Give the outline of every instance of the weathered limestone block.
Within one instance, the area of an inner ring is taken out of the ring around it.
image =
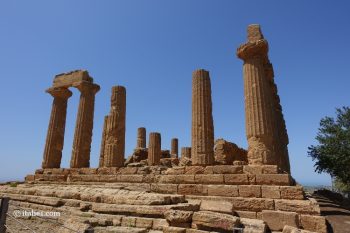
[[[54,98],[52,105],[50,120],[49,124],[44,152],[42,164],[42,168],[59,168],[61,163],[62,153],[64,142],[64,136],[66,119],[67,103],[68,99],[72,94],[72,92],[65,88],[49,88],[46,92],[51,94]]]
[[[155,184],[151,184],[151,191],[157,193],[177,193],[177,189],[178,185],[176,184],[163,184],[153,183]]]
[[[94,109],[95,95],[100,89],[99,85],[91,83],[84,81],[81,82],[76,84],[75,83],[74,87],[78,88],[81,92],[75,130],[70,168],[90,167],[90,155],[92,135],[93,123]]]
[[[207,195],[207,191],[206,187],[201,184],[179,184],[178,187],[178,194],[189,195]]]
[[[325,217],[321,216],[304,215],[300,215],[300,224],[302,228],[306,230],[313,231],[320,233],[327,233],[327,228],[326,221]]]
[[[205,169],[205,167],[201,166],[186,166],[185,169],[185,174],[203,174]]]
[[[170,155],[177,158],[178,156],[178,140],[177,138],[173,138],[171,141],[171,150]]]
[[[257,198],[261,197],[261,186],[259,185],[239,185],[239,196],[242,197],[257,197]]]
[[[209,72],[202,69],[193,72],[192,85],[192,134],[191,159],[193,165],[209,165],[214,164],[214,130],[212,112],[211,87],[210,81]]]
[[[303,200],[304,198],[303,187],[301,186],[281,186],[280,188],[281,194],[281,198],[284,199],[296,199]]]
[[[293,184],[291,176],[288,174],[257,174],[256,177],[256,184],[265,185],[275,185],[288,186]]]
[[[146,148],[146,128],[142,127],[141,127],[137,129],[137,141],[136,148]]]
[[[315,232],[306,230],[299,229],[295,227],[291,226],[285,226],[283,229],[282,233],[317,233],[319,232]]]
[[[223,196],[234,197],[238,197],[239,195],[238,190],[238,186],[234,185],[207,185],[208,195],[211,196]]]
[[[219,164],[228,165],[234,164],[233,163],[233,161],[247,161],[247,151],[243,149],[238,147],[236,144],[226,141],[223,139],[219,139],[215,141],[214,151],[215,157],[215,162]]]
[[[160,133],[155,132],[151,132],[149,136],[148,156],[148,165],[152,166],[155,165],[159,165],[161,156],[161,137]]]
[[[174,210],[167,210],[164,214],[164,216],[168,222],[172,225],[180,223],[190,223],[192,219],[193,211]]]
[[[142,160],[146,160],[148,157],[148,149],[146,148],[136,148],[135,150],[134,148],[133,154],[125,161],[125,165],[127,165],[131,163],[138,163],[142,161]]]
[[[279,231],[283,230],[284,226],[287,225],[297,227],[299,227],[299,221],[298,214],[294,212],[274,211],[267,210],[263,210],[262,213],[262,220],[268,225],[269,229],[277,231]]]
[[[205,230],[211,229],[209,230],[228,231],[232,231],[233,228],[239,226],[239,218],[236,217],[231,215],[213,212],[207,211],[200,211],[194,213],[192,219],[192,226],[195,226],[195,228]]]
[[[267,228],[265,223],[264,222],[264,221],[256,219],[253,219],[241,217],[240,219],[240,223],[244,226],[244,232],[257,233],[265,233]]]
[[[275,210],[285,211],[292,212],[296,212],[300,214],[320,215],[320,209],[316,201],[316,203],[315,203],[309,200],[287,200],[282,199],[278,200],[275,200]]]
[[[252,211],[259,212],[263,210],[274,210],[274,203],[273,199],[261,198],[251,198],[237,197],[232,201],[233,205],[233,210],[237,210]]]
[[[280,187],[281,186],[274,186],[266,185],[262,185],[261,187],[262,193],[262,197],[265,198],[279,199],[281,198]]]
[[[165,227],[167,228],[163,228],[163,232],[161,233],[186,233],[186,228],[178,227]],[[155,231],[154,233],[156,233]]]
[[[182,166],[190,166],[192,165],[191,158],[191,147],[182,147],[181,150],[181,158],[179,162],[179,165]]]
[[[204,184],[223,184],[224,182],[224,175],[220,174],[196,174],[195,177],[195,183]]]
[[[136,219],[136,224],[135,222],[136,227],[141,228],[145,228],[149,229],[152,228],[153,222],[152,218],[140,218],[140,217]]]
[[[224,177],[224,182],[225,184],[242,185],[249,184],[249,182],[248,175],[244,174],[225,174]]]
[[[204,174],[239,174],[243,173],[243,168],[242,166],[228,165],[216,165],[214,166],[206,166],[204,172]]]
[[[74,86],[75,83],[79,83],[83,81],[92,83],[94,81],[93,80],[89,75],[89,73],[85,70],[77,70],[73,71],[56,75],[53,81],[53,87],[56,88],[67,88],[73,86]]]
[[[125,87],[121,86],[114,86],[112,88],[111,105],[111,109],[107,119],[106,134],[105,148],[104,157],[104,166],[109,167],[120,167],[124,166],[125,140],[125,132],[126,110],[126,91]]]
[[[233,205],[231,202],[223,201],[222,201],[203,200],[202,201],[200,206],[200,210],[203,211],[209,211],[225,213],[232,214],[233,212]]]

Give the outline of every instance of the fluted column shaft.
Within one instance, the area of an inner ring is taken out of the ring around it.
[[[181,158],[186,158],[184,157],[191,158],[191,147],[182,147],[181,150]]]
[[[144,127],[140,127],[139,129],[138,127],[137,134],[137,143],[136,148],[146,148],[146,129]]]
[[[268,46],[266,40],[261,39],[259,40],[242,45],[238,50],[237,54],[244,62],[243,68],[244,80],[245,109],[246,121],[246,132],[248,143],[248,160],[249,164],[273,164],[277,165],[277,161],[274,152],[273,138],[274,132],[273,125],[273,110],[271,106],[271,93],[269,87],[268,80],[266,77],[264,67],[264,62],[267,56]]]
[[[192,165],[210,165],[214,163],[214,154],[213,150],[214,146],[214,130],[212,112],[211,87],[209,72],[204,70],[197,70],[193,72],[192,85],[192,152]]]
[[[125,142],[125,134],[126,112],[126,91],[125,87],[121,86],[113,86],[112,89],[111,106],[111,110],[107,120],[105,149],[104,156],[104,166],[109,167],[120,167],[124,166]]]
[[[108,116],[105,116],[104,119],[103,129],[102,136],[100,152],[99,165],[99,167],[104,167],[104,160],[105,146],[106,136],[106,132]]]
[[[171,141],[171,155],[176,155],[174,156],[178,157],[178,140],[177,138],[173,138]]]
[[[42,164],[42,168],[59,168],[61,163],[62,153],[64,142],[64,136],[66,120],[67,102],[68,98],[72,95],[72,92],[65,88],[51,88],[46,91],[54,97],[53,100],[51,114],[47,134]]]
[[[81,92],[76,124],[72,153],[70,167],[75,168],[90,167],[90,156],[92,136],[94,110],[95,94],[99,91],[100,87],[96,84],[91,83],[89,82],[83,81],[76,85],[76,86]]]
[[[160,133],[155,132],[151,132],[149,135],[148,155],[148,164],[149,166],[158,165],[160,164],[161,152],[161,137]]]

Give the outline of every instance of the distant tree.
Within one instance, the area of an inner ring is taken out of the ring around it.
[[[334,187],[337,192],[339,192],[343,193],[346,197],[350,197],[350,184],[345,184],[337,178],[335,178],[334,183],[333,182],[334,186]]]
[[[320,124],[316,138],[318,145],[311,145],[308,149],[308,154],[315,163],[314,167],[316,172],[320,173],[324,172],[328,173],[338,181],[344,185],[344,187],[350,187],[350,107],[343,107],[336,109],[337,118],[327,117],[321,119]]]

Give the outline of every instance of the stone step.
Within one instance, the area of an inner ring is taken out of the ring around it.
[[[95,227],[94,230],[95,233],[145,233],[149,232],[148,230],[144,228],[128,227],[121,227],[110,226],[106,227]]]
[[[240,185],[267,185],[290,186],[296,184],[289,174],[180,174],[176,175],[172,174],[167,175],[165,174],[161,175],[149,174],[118,174],[112,175],[90,174],[74,174],[70,175],[52,174],[37,174],[33,176],[30,175],[26,177],[26,182],[32,181],[73,182],[110,182],[117,183],[115,182],[138,183],[144,183],[187,184],[217,184]]]
[[[311,198],[306,200],[290,200],[280,199],[258,198],[231,197],[206,196],[186,195],[186,200],[190,200],[192,199],[197,200],[217,202],[217,203],[224,202],[231,203],[233,211],[245,211],[260,212],[264,210],[269,210],[284,211],[295,212],[299,214],[320,215],[320,210],[319,206],[315,200]]]
[[[5,194],[14,194],[23,195],[32,196],[33,200],[37,196],[53,197],[47,200],[55,200],[58,202],[61,199],[55,199],[53,198],[70,199],[74,199],[84,201],[116,204],[153,205],[160,205],[182,203],[185,201],[183,195],[171,194],[164,194],[150,193],[143,191],[133,191],[122,189],[94,188],[96,187],[82,187],[78,188],[69,186],[57,186],[55,190],[48,186],[31,187],[29,186],[19,186],[15,188],[7,186],[3,187],[0,187],[0,193]],[[56,203],[57,206],[61,203]],[[19,196],[14,198],[20,198]]]
[[[94,174],[103,175],[132,174],[160,174],[169,175],[192,174],[277,174],[279,173],[278,169],[276,165],[216,165],[214,166],[179,166],[170,168],[166,167],[156,166],[128,167],[112,167],[90,168],[59,168],[39,169],[35,171],[35,174],[41,174],[64,175],[96,175]]]

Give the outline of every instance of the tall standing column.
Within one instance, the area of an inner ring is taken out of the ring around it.
[[[176,156],[174,157],[178,157],[178,140],[177,138],[173,138],[171,141],[171,155]]]
[[[104,160],[105,146],[106,136],[106,132],[108,116],[105,116],[104,119],[103,129],[102,136],[100,152],[99,165],[99,167],[104,167]]]
[[[75,168],[90,167],[90,155],[92,136],[94,109],[95,95],[100,89],[99,85],[91,83],[86,81],[83,81],[73,86],[79,89],[81,93],[76,123],[71,160],[70,167]]]
[[[137,143],[136,148],[146,148],[146,129],[143,127],[141,127],[137,129]]]
[[[274,143],[273,138],[274,134],[273,121],[274,117],[271,102],[272,101],[269,86],[264,67],[267,59],[268,47],[267,41],[263,38],[258,25],[250,25],[248,28],[248,42],[240,46],[237,51],[237,56],[244,61],[243,69],[244,79],[245,110],[246,120],[246,132],[248,143],[248,160],[249,164],[272,164],[277,165],[277,160],[274,151]]]
[[[125,87],[121,86],[112,86],[111,106],[111,110],[107,120],[106,133],[106,137],[104,157],[104,166],[109,167],[120,167],[124,166],[125,142],[125,133],[126,111],[126,91]]]
[[[64,142],[64,137],[66,118],[67,106],[67,102],[68,98],[72,96],[72,92],[65,88],[49,88],[46,92],[52,95],[54,98],[53,100],[51,113],[47,135],[42,164],[42,168],[59,168],[61,163],[62,153]]]
[[[214,163],[214,154],[213,150],[214,146],[214,130],[212,112],[211,87],[209,72],[205,70],[201,69],[193,72],[192,85],[192,153],[192,165],[210,165]]]
[[[149,166],[158,165],[160,164],[161,152],[161,137],[160,133],[155,132],[151,132],[149,135],[149,139],[148,154],[148,164]]]

